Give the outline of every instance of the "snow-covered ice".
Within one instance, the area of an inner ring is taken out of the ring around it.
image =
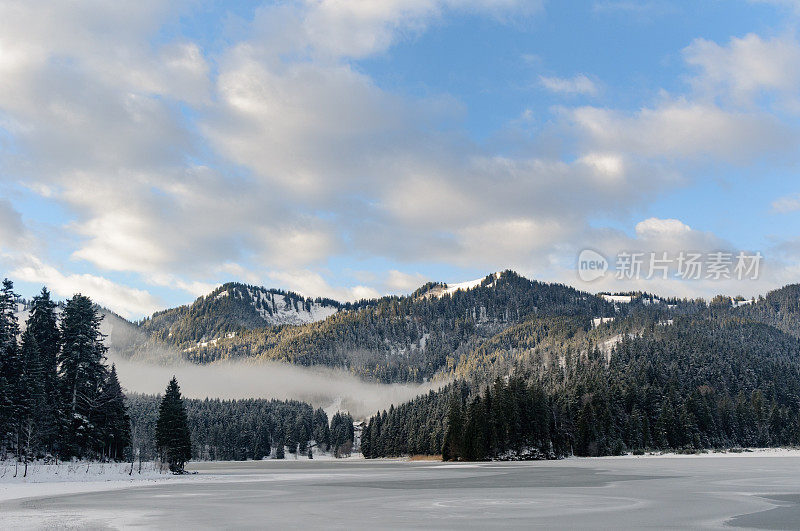
[[[187,481],[159,481],[120,490],[86,492],[66,496],[45,494],[46,498],[4,501],[0,506],[4,526],[18,528],[57,527],[67,521],[74,527],[107,528],[132,527],[182,529],[236,528],[292,528],[317,529],[388,528],[460,529],[597,528],[795,528],[800,516],[800,452],[793,450],[771,450],[733,454],[672,455],[566,459],[561,461],[464,463],[387,460],[215,462],[190,464],[200,474]]]

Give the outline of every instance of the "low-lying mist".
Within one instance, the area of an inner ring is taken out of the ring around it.
[[[432,389],[439,389],[444,384],[440,382],[419,385],[370,383],[342,370],[320,367],[309,368],[285,363],[255,360],[237,361],[221,361],[206,365],[198,365],[186,361],[177,350],[165,345],[153,345],[139,328],[115,315],[106,312],[101,325],[109,346],[108,360],[116,365],[121,384],[127,391],[149,394],[162,393],[171,377],[176,376],[184,396],[191,398],[241,399],[245,398],[292,399],[303,401],[325,409],[329,416],[337,410],[347,411],[357,418],[366,418],[376,412],[409,400]]]
[[[237,362],[225,361],[204,365],[181,363],[170,365],[160,365],[124,359],[109,352],[109,361],[115,363],[121,383],[127,391],[151,394],[162,393],[171,377],[176,376],[184,396],[192,398],[219,398],[228,399],[257,398],[294,399],[310,403],[315,407],[323,407],[329,415],[338,410],[347,411],[357,418],[366,418],[378,411],[411,399],[432,389],[438,389],[443,383],[431,383],[419,385],[369,383],[343,371],[324,368],[309,368],[276,362],[246,361]]]

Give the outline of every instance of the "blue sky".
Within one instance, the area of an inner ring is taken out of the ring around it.
[[[800,103],[799,3],[790,0],[685,2],[462,0],[239,2],[142,2],[124,7],[100,0],[72,6],[57,1],[39,6],[0,2],[0,269],[28,297],[46,283],[61,298],[80,290],[129,318],[190,301],[224,281],[235,280],[343,299],[409,292],[427,280],[458,282],[510,267],[537,279],[566,282],[591,291],[640,289],[678,295],[757,294],[798,279],[800,188],[797,177]],[[611,258],[620,251],[741,250],[766,256],[760,278],[746,281],[618,280],[582,283],[575,273],[576,256],[588,246]]]

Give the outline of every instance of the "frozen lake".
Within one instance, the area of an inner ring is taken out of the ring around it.
[[[26,499],[0,503],[0,528],[184,528],[326,528],[434,528],[463,529],[544,527],[549,528],[689,527],[782,529],[800,527],[800,457],[738,455],[675,457],[572,459],[554,462],[455,464],[384,461],[327,461],[216,463],[196,463],[190,467],[200,473],[190,479],[109,491]]]

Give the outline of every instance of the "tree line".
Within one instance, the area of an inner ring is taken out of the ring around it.
[[[309,404],[295,400],[255,399],[224,400],[214,398],[198,399],[183,398],[191,444],[191,457],[201,460],[258,460],[267,457],[284,458],[287,452],[291,455],[306,455],[322,451],[329,451],[341,457],[351,453],[353,440],[353,419],[348,414],[335,413],[329,426],[329,416],[320,408],[314,409]],[[165,397],[132,393],[128,397],[129,410],[132,422],[132,446],[143,460],[158,458],[159,450],[156,444],[156,432],[159,407]]]
[[[56,316],[56,306],[46,288],[32,300],[24,331],[20,334],[17,312],[18,297],[13,290],[13,283],[6,278],[0,292],[0,455],[14,454],[22,460],[47,457],[121,459],[130,441],[130,424],[125,405],[125,399],[114,366],[108,367],[105,356],[106,350],[99,327],[101,319],[89,298],[78,294],[65,303],[60,320]]]
[[[176,472],[182,470],[184,462],[191,458],[215,460],[261,459],[272,454],[281,458],[285,447],[292,454],[313,455],[314,450],[332,450],[338,455],[350,454],[353,441],[353,422],[349,415],[337,413],[330,427],[326,413],[303,402],[256,399],[241,400],[183,399],[174,377],[162,396],[124,395],[114,366],[107,363],[104,337],[100,330],[101,316],[90,298],[77,294],[59,308],[45,288],[25,306],[13,290],[12,281],[5,280],[0,291],[0,458],[13,455],[21,460],[44,459],[160,459]],[[21,333],[18,312],[23,306],[30,312]]]
[[[574,335],[575,328],[548,326],[558,338],[515,335],[496,345],[493,357],[504,360],[510,375],[487,382],[479,374],[371,417],[361,444],[366,458],[418,454],[442,454],[444,459],[464,460],[536,458],[556,458],[568,455],[594,456],[658,450],[696,451],[715,448],[784,446],[800,444],[800,340],[770,325],[746,320],[729,311],[719,312],[712,308],[699,314],[675,316],[671,323],[648,319],[644,313],[631,317],[639,331],[616,335],[616,345],[605,353],[596,345],[587,348],[585,335]],[[603,333],[637,329],[622,320]],[[531,333],[542,334],[542,326],[529,327]]]

